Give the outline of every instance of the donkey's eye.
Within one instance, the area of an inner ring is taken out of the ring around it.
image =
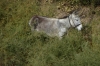
[[[74,19],[77,21],[78,21],[78,19]]]

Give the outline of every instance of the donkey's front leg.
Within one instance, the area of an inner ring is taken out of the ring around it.
[[[59,33],[58,33],[60,38],[62,38],[62,37],[66,31],[66,28],[61,28],[59,29]]]

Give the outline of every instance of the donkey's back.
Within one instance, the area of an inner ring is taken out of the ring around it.
[[[57,36],[59,31],[58,19],[54,18],[50,18],[39,16],[34,16],[30,19],[29,24],[30,26],[32,31],[36,30],[37,31],[45,32],[46,33],[50,36],[55,36],[53,35]]]

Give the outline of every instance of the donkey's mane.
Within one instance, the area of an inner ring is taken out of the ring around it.
[[[57,19],[64,19],[70,16],[68,15],[64,16]]]

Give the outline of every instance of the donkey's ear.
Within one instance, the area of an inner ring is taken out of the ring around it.
[[[73,10],[68,12],[69,14],[73,14],[78,15],[80,10],[80,8]]]
[[[74,14],[78,15],[80,10],[80,8],[79,8],[75,10],[74,9],[73,14]]]
[[[68,13],[70,14],[77,14],[77,10],[73,10]]]
[[[72,14],[76,14],[77,16],[78,12],[76,9],[75,12],[74,10]]]

